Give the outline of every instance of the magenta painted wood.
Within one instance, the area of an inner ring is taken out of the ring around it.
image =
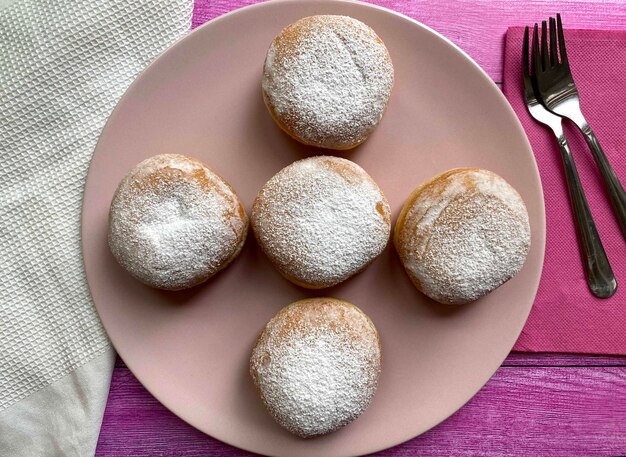
[[[501,456],[508,455],[531,456],[609,456],[626,455],[626,357],[601,357],[602,363],[610,363],[617,366],[527,367],[503,366],[480,392],[462,409],[438,427],[404,444],[375,455],[388,457],[397,456],[474,456],[478,455]],[[143,387],[121,363],[114,373],[110,395],[96,455],[100,457],[144,456],[181,457],[211,456],[230,457],[253,455],[221,443],[192,428],[164,408]],[[570,365],[588,365],[593,358],[570,356],[564,358],[541,355],[525,355],[525,363],[531,365],[555,362]],[[517,363],[521,357],[514,354],[512,362]]]
[[[503,363],[503,367],[561,367],[565,368],[572,367],[626,367],[626,356],[585,355],[573,354],[541,353],[532,353],[512,352]]]
[[[543,19],[560,11],[569,28],[613,29],[626,27],[626,2],[622,0],[433,0],[369,0],[369,2],[401,12],[423,23],[441,33],[463,49],[497,82],[502,82],[503,50],[505,33],[508,27],[516,25],[527,25]],[[194,28],[213,18],[245,5],[256,3],[256,0],[196,0],[193,21]]]
[[[442,424],[421,436],[377,455],[384,456],[538,456],[626,456],[626,357],[513,353],[485,387],[463,408]],[[563,14],[570,28],[604,28],[626,25],[626,2],[622,0],[527,0],[518,2],[505,0],[418,0],[407,2],[398,0],[372,2],[403,12],[442,33],[466,51],[499,83],[502,77],[502,52],[504,33],[509,26],[527,24],[559,11]],[[200,456],[235,457],[252,455],[221,443],[190,427],[159,404],[137,381],[119,360],[115,370],[96,454],[100,457],[154,456],[169,457],[193,457]],[[194,28],[212,18],[255,1],[251,0],[196,0],[193,21]]]

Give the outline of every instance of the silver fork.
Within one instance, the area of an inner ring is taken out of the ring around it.
[[[567,56],[561,18],[559,13],[556,21],[550,17],[550,40],[548,52],[548,34],[546,21],[542,22],[541,54],[539,50],[538,35],[538,25],[534,26],[532,57],[536,70],[535,75],[539,96],[543,103],[551,112],[568,119],[575,123],[583,134],[603,177],[613,209],[624,237],[626,237],[626,193],[601,147],[597,138],[581,112],[579,94],[571,73]],[[557,51],[557,31],[558,33],[558,54]]]
[[[545,109],[538,101],[533,86],[529,69],[529,28],[526,27],[524,35],[522,63],[525,101],[529,112],[533,118],[549,127],[555,135],[560,148],[571,206],[573,211],[583,264],[588,285],[594,295],[601,298],[607,298],[613,295],[617,288],[617,283],[599,236],[586,199],[582,187],[577,170],[570,151],[568,143],[563,131],[561,118]],[[535,73],[535,65],[532,65],[532,72]]]

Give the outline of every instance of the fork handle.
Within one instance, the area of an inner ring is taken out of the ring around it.
[[[584,119],[577,120],[576,124],[582,132],[600,170],[604,180],[609,196],[612,207],[623,235],[626,239],[626,193],[615,172],[602,149],[598,140],[588,123]]]
[[[576,226],[580,249],[588,285],[593,294],[600,298],[607,298],[613,295],[617,288],[617,283],[600,238],[581,184],[580,179],[565,136],[562,132],[556,132],[564,166],[567,186]]]

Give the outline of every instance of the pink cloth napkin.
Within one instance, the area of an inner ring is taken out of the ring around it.
[[[588,290],[579,253],[559,149],[552,133],[532,119],[526,109],[523,98],[521,75],[521,55],[523,28],[515,27],[509,29],[506,36],[504,74],[504,92],[525,128],[537,161],[544,190],[547,222],[547,234],[545,258],[539,290],[527,323],[514,349],[520,351],[626,354],[626,241],[620,231],[606,194],[601,176],[583,137],[571,124],[566,126],[566,133],[596,225],[618,282],[618,291],[609,299],[597,299]],[[626,186],[626,31],[565,30],[568,58],[581,98],[582,111],[595,133],[622,183]]]

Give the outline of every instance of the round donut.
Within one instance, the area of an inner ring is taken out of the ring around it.
[[[456,168],[439,175],[417,188],[407,200],[398,218],[394,231],[394,244],[407,273],[416,287],[430,298],[445,304],[462,304],[476,300],[500,286],[519,272],[524,263],[530,247],[531,236],[528,213],[524,203],[518,192],[502,178],[491,171],[474,168]]]
[[[377,330],[371,320],[356,306],[348,302],[332,298],[312,298],[298,301],[286,306],[268,322],[258,339],[250,360],[250,372],[258,392],[267,410],[280,425],[298,436],[307,438],[332,432],[355,420],[368,406],[376,390],[381,366],[381,346]]]
[[[164,154],[149,158],[140,163],[123,178],[114,195],[110,208],[108,239],[110,250],[120,265],[138,280],[152,287],[169,290],[180,290],[202,283],[231,262],[240,251],[246,238],[248,221],[244,208],[233,190],[221,177],[197,160],[179,154]]]
[[[292,137],[305,144],[325,148],[342,150],[352,148],[362,143],[377,126],[385,111],[393,85],[394,71],[390,56],[383,42],[370,27],[352,17],[331,15],[317,15],[298,20],[281,31],[271,44],[265,60],[262,82],[262,91],[266,106],[279,127]]]
[[[315,289],[333,286],[362,270],[382,252],[388,241],[391,229],[389,204],[382,192],[370,176],[358,165],[346,159],[327,156],[315,156],[295,162],[280,171],[265,184],[258,194],[252,207],[251,222],[257,241],[270,260],[284,277],[300,286]]]

